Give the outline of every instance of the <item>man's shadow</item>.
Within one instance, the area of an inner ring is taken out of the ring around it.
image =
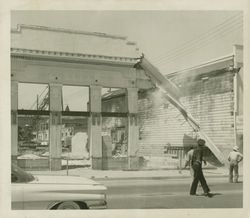
[[[220,193],[209,193],[207,197],[206,195],[206,197],[212,198],[217,195],[223,195]],[[205,196],[205,195],[204,194],[204,196]]]
[[[196,195],[199,196],[206,196],[204,197],[212,198],[217,195],[223,195],[220,193],[211,193],[207,194],[207,195],[203,193],[204,194]]]

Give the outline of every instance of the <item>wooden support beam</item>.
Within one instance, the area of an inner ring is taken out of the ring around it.
[[[244,79],[243,77],[244,73],[243,72],[244,68],[243,61],[243,46],[239,45],[234,45],[233,49],[234,57],[234,68],[235,72],[234,79],[234,129],[235,145],[239,146],[242,152],[243,149],[242,134],[239,130],[243,124],[242,125],[243,121],[239,122],[241,119],[239,118],[243,116],[243,83]]]

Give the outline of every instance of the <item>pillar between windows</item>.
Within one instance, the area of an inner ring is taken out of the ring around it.
[[[11,160],[16,163],[17,162],[18,148],[18,116],[17,112],[18,108],[18,82],[16,81],[11,81]]]
[[[100,86],[90,86],[90,110],[89,127],[89,131],[90,153],[91,158],[92,162],[92,169],[96,169],[100,170],[103,168],[102,163],[103,163],[102,156],[102,135],[101,137],[102,129],[101,108],[101,93],[102,87]]]
[[[127,92],[128,120],[128,168],[131,169],[138,168],[139,160],[138,154],[139,148],[138,141],[139,135],[138,116],[138,88],[127,88]]]
[[[49,84],[50,88],[49,96],[50,102],[49,100],[50,104],[49,133],[49,137],[50,141],[49,145],[50,151],[50,170],[54,171],[55,170],[61,170],[61,156],[62,152],[61,137],[62,111],[62,85],[60,84]]]

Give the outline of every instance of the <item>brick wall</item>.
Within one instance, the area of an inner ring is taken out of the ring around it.
[[[185,75],[174,75],[170,79],[180,86],[183,95],[180,100],[184,104],[186,108],[200,124],[202,128],[224,154],[226,156],[234,144],[234,125],[233,109],[234,105],[233,82],[233,74],[224,70],[220,70],[218,71],[210,72],[206,74],[189,76],[187,72]],[[164,156],[164,146],[183,146],[183,139],[184,135],[194,137],[194,134],[191,128],[176,108],[169,103],[164,97],[159,90],[155,89],[139,94],[139,115],[140,135],[139,144],[140,148],[139,155],[146,156]],[[184,146],[192,143],[188,140],[184,142]]]

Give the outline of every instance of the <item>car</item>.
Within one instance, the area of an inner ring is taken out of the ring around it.
[[[64,209],[68,210],[73,209],[103,209],[107,208],[106,196],[107,188],[104,186],[93,180],[78,176],[64,176],[42,175],[33,175],[25,171],[16,165],[12,163],[11,170],[11,183],[12,205],[12,210],[59,210]]]

